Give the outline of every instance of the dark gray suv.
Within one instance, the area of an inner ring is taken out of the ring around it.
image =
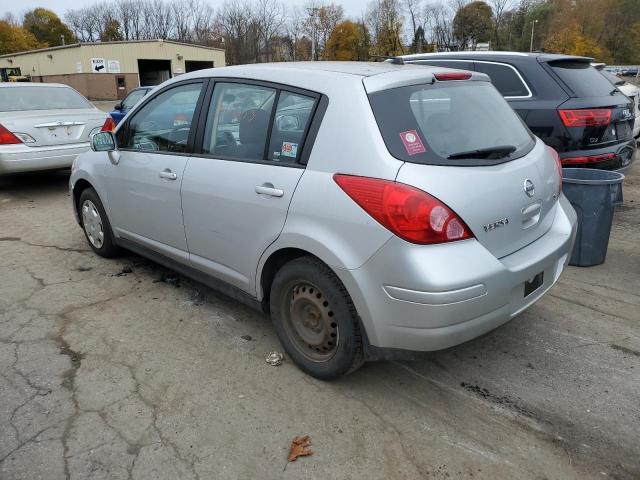
[[[525,122],[533,133],[558,152],[563,166],[620,170],[628,169],[633,159],[636,146],[633,136],[634,118],[633,102],[602,76],[591,64],[592,58],[563,55],[496,51],[492,52],[455,52],[408,55],[400,57],[404,63],[429,65],[456,68],[485,73],[489,75],[495,86]]]

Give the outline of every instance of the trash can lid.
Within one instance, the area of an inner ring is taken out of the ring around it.
[[[596,169],[580,168],[563,168],[563,183],[578,184],[599,185],[614,184],[621,183],[625,177],[622,173],[612,171]]]

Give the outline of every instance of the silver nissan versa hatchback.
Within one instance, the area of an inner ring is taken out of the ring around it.
[[[366,359],[383,358],[388,352],[437,350],[460,344],[502,325],[538,300],[557,281],[566,264],[575,238],[576,214],[561,192],[560,165],[556,153],[531,134],[484,74],[442,68],[385,64],[315,62],[252,65],[196,71],[168,81],[146,97],[122,121],[116,131],[93,135],[91,151],[76,159],[70,181],[74,211],[93,251],[109,258],[120,248],[131,250],[269,313],[286,354],[306,373],[322,379],[333,379],[357,369]]]

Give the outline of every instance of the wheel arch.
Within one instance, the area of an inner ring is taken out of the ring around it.
[[[81,217],[79,209],[79,201],[83,191],[89,188],[95,188],[88,180],[84,178],[80,178],[73,184],[72,189],[73,207],[77,222],[81,225]]]

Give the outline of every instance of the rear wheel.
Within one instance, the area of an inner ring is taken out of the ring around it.
[[[78,206],[82,227],[88,242],[93,251],[99,255],[106,258],[112,257],[118,254],[119,250],[114,241],[110,225],[102,204],[96,192],[93,188],[88,188],[81,192]]]
[[[313,257],[301,257],[286,264],[277,272],[272,285],[270,299],[271,316],[277,334],[286,352],[301,369],[314,377],[326,380],[338,378],[357,369],[363,362],[363,347],[356,310],[346,290],[338,278],[326,265]]]

